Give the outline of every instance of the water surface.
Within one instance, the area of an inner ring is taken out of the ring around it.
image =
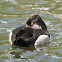
[[[62,62],[62,1],[60,0],[0,0],[0,62]],[[35,47],[23,47],[11,46],[9,42],[9,32],[15,28],[21,26],[23,26],[26,22],[28,18],[30,15],[31,14],[35,12],[38,12],[36,13],[40,14],[41,18],[43,19],[47,26],[48,30],[49,31],[51,35],[51,39],[49,44],[45,45],[41,45],[43,46],[37,48],[36,50]],[[37,49],[41,48],[40,49],[40,50]]]

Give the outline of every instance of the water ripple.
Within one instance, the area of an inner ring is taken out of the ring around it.
[[[62,10],[61,12],[62,7],[62,3],[61,3],[62,1],[60,0],[53,0],[55,1],[49,0],[41,0],[43,1],[39,0],[38,1],[36,0],[0,0],[0,61],[3,62],[19,62],[17,61],[22,62],[62,62],[62,22],[61,18],[62,20],[62,14],[61,16]],[[27,47],[22,48],[24,47],[19,47],[12,45],[14,46],[11,46],[8,40],[10,39],[8,39],[9,37],[9,32],[13,30],[14,28],[25,25],[25,24],[27,20],[28,17],[29,19],[30,14],[34,13],[35,12],[39,13],[42,18],[46,24],[46,25],[47,26],[49,33],[50,31],[51,39],[50,43],[46,46],[42,45],[44,46],[38,48],[32,47],[32,48],[30,47],[26,48]]]
[[[0,33],[10,32],[11,30],[12,29],[0,28]]]

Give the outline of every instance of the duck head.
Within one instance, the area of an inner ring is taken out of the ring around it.
[[[26,27],[30,27],[34,29],[40,29],[47,30],[46,24],[44,23],[40,16],[41,15],[36,14],[38,13],[33,13],[28,19],[28,21],[26,23]]]

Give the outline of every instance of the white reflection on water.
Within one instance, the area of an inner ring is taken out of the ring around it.
[[[0,28],[0,33],[10,32],[11,30],[12,29]]]
[[[62,57],[58,57],[57,55],[52,55],[52,58],[57,58],[62,59]]]
[[[49,8],[42,7],[40,8],[33,8],[31,9],[43,10],[49,10]]]
[[[2,23],[9,23],[5,21],[4,21],[0,21]]]
[[[14,4],[19,4],[14,0],[7,0],[5,1],[12,2]]]

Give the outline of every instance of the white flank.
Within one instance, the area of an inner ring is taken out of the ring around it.
[[[40,35],[36,41],[34,45],[41,45],[46,43],[49,42],[50,39],[49,36],[45,35]]]
[[[12,45],[11,37],[12,35],[12,30],[9,35],[9,41],[11,44]]]

